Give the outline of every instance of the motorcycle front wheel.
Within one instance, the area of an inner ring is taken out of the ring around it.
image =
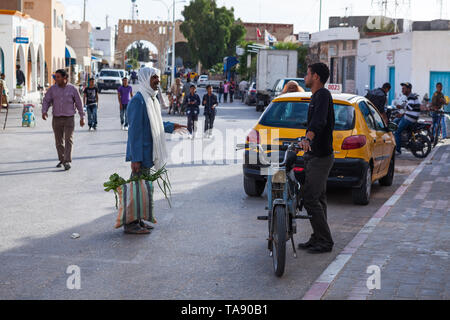
[[[422,134],[415,134],[415,141],[411,141],[411,151],[414,156],[418,158],[423,158],[427,157],[430,152],[431,152],[432,146],[430,139],[426,136]]]
[[[286,257],[286,237],[287,233],[286,220],[286,207],[279,205],[274,208],[273,225],[273,242],[272,255],[274,271],[277,277],[281,277],[284,273]]]

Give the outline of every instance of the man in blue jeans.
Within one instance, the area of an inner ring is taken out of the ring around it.
[[[120,108],[120,113],[121,129],[127,131],[128,129],[128,124],[127,107],[130,100],[133,96],[133,94],[132,87],[128,85],[128,80],[125,76],[122,80],[122,84],[123,85],[118,88],[118,97]]]
[[[405,114],[399,123],[397,131],[395,133],[396,144],[396,148],[397,154],[401,154],[401,136],[403,131],[409,128],[418,121],[420,114],[420,102],[417,95],[412,92],[412,85],[407,82],[401,84],[402,88],[402,92],[405,97],[406,95],[406,101],[404,105],[398,105],[397,108],[405,108]]]
[[[98,90],[96,86],[95,88],[95,81],[92,77],[90,80],[89,78],[89,86],[84,89],[84,104],[86,107],[88,115],[88,121],[89,131],[96,130],[97,130],[97,120],[98,98]]]
[[[436,128],[437,128],[440,121],[441,121],[441,127],[443,139],[447,138],[445,119],[445,116],[437,112],[438,111],[443,111],[443,106],[446,105],[446,100],[444,95],[442,92],[442,87],[443,89],[442,83],[438,82],[436,85],[436,90],[432,97],[432,102],[431,107],[432,111],[433,125],[432,134],[434,139]],[[440,133],[438,131],[438,138]]]

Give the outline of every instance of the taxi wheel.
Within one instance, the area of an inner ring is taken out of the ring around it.
[[[366,205],[369,204],[371,191],[372,181],[372,170],[370,166],[368,166],[363,178],[363,182],[361,186],[362,187],[352,189],[352,196],[354,204],[362,205]]]
[[[247,177],[244,176],[244,189],[246,194],[251,197],[257,197],[261,196],[264,191],[265,187],[265,181],[258,181],[258,180]]]
[[[395,165],[395,151],[391,158],[387,175],[379,180],[380,185],[383,186],[391,186],[393,182],[394,177]]]

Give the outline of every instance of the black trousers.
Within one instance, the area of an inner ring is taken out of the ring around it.
[[[215,114],[213,113],[206,113],[205,116],[205,121],[204,132],[206,132],[213,129],[213,126],[215,118]]]
[[[198,114],[196,114],[192,112],[193,113],[188,114],[187,119],[187,128],[190,134],[193,134],[194,131],[196,131],[196,127],[194,122],[197,122],[198,120]]]
[[[326,191],[327,179],[334,162],[334,155],[330,155],[325,157],[317,157],[307,154],[304,156],[305,164],[305,182],[302,187],[302,190],[305,208],[310,216],[312,216],[310,221],[313,231],[310,240],[315,243],[326,248],[332,248],[334,244],[327,221],[327,206]]]
[[[234,95],[234,91],[232,91],[228,92],[230,93],[230,103],[233,103]]]
[[[228,93],[224,93],[224,102],[227,102]]]

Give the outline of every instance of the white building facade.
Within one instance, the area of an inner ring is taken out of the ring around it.
[[[110,67],[114,67],[115,45],[115,33],[114,28],[110,27],[106,27],[105,29],[101,29],[98,27],[92,30],[93,40],[93,49],[103,52],[103,59],[107,61]]]
[[[0,17],[0,71],[5,74],[5,80],[10,93],[9,99],[11,100],[17,83],[16,74],[16,65],[19,65],[25,76],[25,85],[23,88],[24,98],[29,101],[33,101],[39,98],[38,85],[44,86],[45,82],[45,31],[43,23],[33,19],[27,15],[17,11],[2,10]]]
[[[401,83],[410,82],[413,87],[413,92],[420,95],[421,100],[426,93],[430,97],[434,93],[436,82],[443,82],[443,93],[450,96],[450,31],[414,31],[412,32],[402,33],[374,38],[360,39],[358,45],[358,54],[356,64],[356,86],[358,95],[365,95],[366,89],[371,89],[379,87],[385,82],[389,82],[392,87],[389,96],[389,103],[401,94]]]

